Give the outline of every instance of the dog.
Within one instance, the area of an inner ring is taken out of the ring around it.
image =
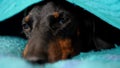
[[[29,12],[27,16],[23,18],[23,22],[22,24],[24,33],[28,39],[28,43],[27,43],[25,48],[23,52],[23,57],[29,61],[34,62],[40,63],[44,63],[51,62],[49,63],[55,62],[59,60],[63,60],[71,58],[74,56],[78,55],[81,52],[87,52],[91,50],[97,50],[110,48],[114,47],[114,44],[109,42],[105,41],[95,34],[96,29],[95,31],[96,26],[95,28],[96,19],[97,20],[94,15],[91,14],[85,10],[77,6],[67,2],[68,1],[60,0],[54,1],[48,0],[44,0],[46,1],[40,2],[43,4],[38,4],[37,6],[33,7],[33,9]]]

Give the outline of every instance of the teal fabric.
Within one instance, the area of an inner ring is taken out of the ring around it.
[[[2,21],[18,13],[29,6],[36,3],[42,1],[40,0],[0,0],[0,21]]]
[[[86,10],[87,10],[100,18],[110,24],[119,29],[120,29],[120,18],[119,20],[120,16],[120,7],[119,9],[120,4],[120,0],[67,0],[68,2],[73,3],[85,9]],[[0,21],[2,21],[18,13],[27,7],[31,5],[41,1],[42,0],[0,0]]]
[[[68,0],[68,1],[77,5],[92,13],[100,18],[110,24],[119,29],[120,29],[120,0]]]
[[[32,64],[28,62],[24,59],[23,60],[22,55],[23,50],[25,47],[25,45],[27,42],[25,39],[17,37],[11,36],[0,36],[0,68],[120,68],[120,47],[118,46],[116,46],[116,48],[105,50],[98,51],[96,52],[92,51],[84,53],[83,52],[69,60],[63,60],[53,63],[48,63],[43,65],[33,64]]]
[[[105,50],[98,51],[96,52],[92,51],[85,53],[81,53],[78,55],[69,60],[63,60],[53,63],[48,63],[43,65],[33,64],[32,64],[28,62],[22,58],[22,52],[25,47],[26,42],[27,42],[26,40],[18,37],[6,36],[0,36],[0,68],[120,68],[120,47],[118,46],[116,46],[116,48]]]
[[[0,56],[12,56],[21,57],[22,53],[23,50],[27,41],[24,39],[17,37],[13,37],[15,36],[11,37],[13,36],[0,36]]]
[[[49,63],[44,65],[40,65],[34,64],[34,65],[28,62],[21,57],[22,53],[23,50],[27,41],[24,39],[18,37],[4,36],[0,36],[0,68],[120,68],[120,47],[118,47],[111,49],[107,50],[103,50],[96,52],[92,51],[87,53],[82,53],[77,56],[73,57],[72,59],[68,60],[59,61],[55,63]],[[120,7],[119,9],[120,4],[120,0],[67,0],[68,2],[73,3],[77,5],[94,14],[108,23],[114,26],[119,29],[120,29],[120,25],[119,20],[120,22],[119,16],[120,18]],[[0,21],[2,21],[9,18],[14,15],[18,13],[29,6],[33,4],[42,1],[40,0],[0,0]]]

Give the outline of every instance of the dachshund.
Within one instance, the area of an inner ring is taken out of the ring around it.
[[[25,34],[28,39],[28,43],[27,43],[25,48],[23,52],[23,57],[29,61],[34,62],[40,63],[44,63],[51,62],[49,63],[55,62],[59,60],[63,60],[71,58],[77,55],[81,53],[79,52],[87,52],[93,50],[97,50],[110,48],[114,47],[113,43],[108,43],[110,42],[105,41],[98,36],[96,35],[95,30],[96,26],[95,28],[96,19],[97,20],[94,15],[79,7],[64,0],[58,0],[54,1],[48,0],[44,0],[46,1],[43,1],[36,6],[24,17],[22,22],[23,30]]]

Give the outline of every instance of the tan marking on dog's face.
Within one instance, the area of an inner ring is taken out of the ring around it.
[[[49,62],[53,62],[61,59],[63,60],[68,58],[70,56],[74,55],[74,51],[71,44],[71,39],[58,39],[55,41],[50,43],[50,46],[48,50],[48,58]]]
[[[23,52],[23,56],[26,56],[28,51],[28,46],[27,44]]]
[[[59,13],[58,12],[54,12],[53,15],[56,19],[57,18],[59,17]]]
[[[61,55],[62,55],[61,49],[58,43],[57,42],[53,43],[55,42],[51,42],[49,45],[48,52],[48,61],[50,62],[54,62],[60,59],[61,59]]]
[[[26,24],[28,21],[29,23],[30,17],[29,16],[30,15],[26,16],[24,20]]]
[[[71,46],[72,42],[71,44],[71,39],[61,39],[60,38],[59,43],[62,53],[62,59],[64,59],[68,58],[69,55],[72,55],[73,51],[72,44]]]

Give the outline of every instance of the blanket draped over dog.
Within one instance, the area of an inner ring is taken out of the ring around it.
[[[120,7],[120,1],[118,0],[93,0],[95,1],[91,0],[66,0],[69,2],[79,6],[90,12],[94,14],[103,20],[112,25],[120,29],[120,18],[119,20],[120,16],[120,10],[119,5]],[[8,0],[10,1],[6,0],[0,0],[0,21],[4,20],[18,13],[27,7],[33,4],[42,1],[40,0],[19,0],[13,1],[15,0]]]
[[[41,65],[33,65],[29,63],[22,58],[21,57],[22,50],[24,49],[24,46],[26,42],[26,40],[16,37],[0,36],[0,68],[120,68],[120,47],[118,47],[111,49],[107,50],[103,50],[96,52],[92,51],[87,53],[82,53],[79,55],[69,60],[61,61],[57,61],[59,62],[49,64]],[[66,0],[69,2],[79,6],[92,13],[108,23],[119,29],[120,29],[120,7],[120,0]],[[0,0],[0,21],[2,21],[13,16],[14,15],[18,13],[29,6],[36,3],[42,1],[40,0]]]

